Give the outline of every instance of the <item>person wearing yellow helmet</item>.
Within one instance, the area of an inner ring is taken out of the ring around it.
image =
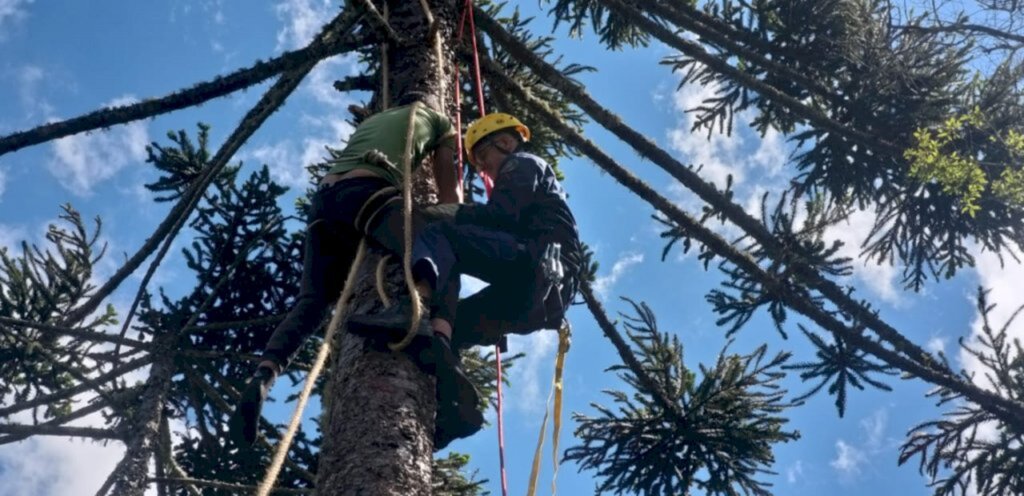
[[[427,208],[427,213],[440,221],[426,225],[416,244],[431,247],[431,259],[417,262],[429,264],[438,282],[432,303],[432,315],[453,325],[452,344],[456,349],[477,345],[503,342],[506,333],[526,334],[541,329],[557,328],[576,292],[582,267],[582,249],[575,220],[566,201],[566,196],[551,166],[538,156],[523,150],[531,135],[529,128],[513,115],[496,112],[470,124],[465,134],[465,149],[474,168],[494,179],[492,192],[486,204],[441,205]],[[386,314],[353,316],[348,323],[353,332],[401,332],[407,312],[400,308]],[[482,291],[459,301],[460,274],[471,275],[490,284]]]
[[[472,123],[467,129],[464,144],[471,164],[482,172],[493,178],[504,158],[520,147],[521,143],[529,142],[531,135],[529,128],[512,115],[503,113],[492,113]]]

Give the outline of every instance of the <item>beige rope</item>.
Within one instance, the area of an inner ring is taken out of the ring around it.
[[[378,295],[386,308],[390,307],[392,303],[385,290],[384,274],[387,263],[390,259],[391,255],[389,254],[383,256],[379,261],[375,273],[375,284]]]
[[[353,282],[365,257],[366,249],[366,243],[365,238],[359,245],[356,256],[350,267],[342,293],[335,306],[335,310],[326,331],[324,339],[312,368],[308,375],[285,434],[277,445],[272,462],[257,491],[257,496],[268,496],[272,489],[278,476],[301,420],[302,413],[308,401],[316,381],[323,369],[329,356],[333,339],[340,326],[347,309],[347,304],[352,294],[354,286]]]
[[[422,314],[422,307],[418,292],[415,286],[412,273],[412,170],[412,163],[413,159],[412,146],[415,129],[415,119],[421,102],[416,102],[411,105],[403,159],[403,175],[404,243],[403,266],[406,285],[412,302],[412,314],[410,324],[405,337],[399,343],[388,343],[389,348],[394,351],[403,350],[415,337]]]

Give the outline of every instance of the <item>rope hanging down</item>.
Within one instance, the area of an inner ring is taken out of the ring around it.
[[[268,496],[273,488],[301,419],[302,413],[307,403],[315,383],[323,368],[330,353],[331,343],[341,324],[342,317],[347,310],[347,304],[353,291],[353,281],[365,257],[366,243],[364,239],[359,245],[356,256],[351,265],[342,293],[335,306],[335,310],[327,329],[324,339],[312,368],[308,375],[287,430],[276,448],[272,462],[257,491],[257,496]]]
[[[466,0],[460,17],[457,41],[461,45],[465,33],[466,21],[468,16],[472,43],[474,78],[477,101],[481,118],[486,115],[486,110],[480,66],[472,0]],[[495,346],[496,372],[497,386],[496,391],[497,399],[496,404],[500,475],[501,488],[503,496],[508,496],[507,474],[505,461],[504,442],[503,402],[501,352],[500,346]],[[456,128],[462,130],[461,114],[462,106],[461,83],[461,71],[459,67],[454,72],[455,80]],[[463,179],[463,143],[460,139],[457,145],[458,169],[458,178],[461,185]],[[488,198],[493,187],[493,180],[485,174],[480,173]]]

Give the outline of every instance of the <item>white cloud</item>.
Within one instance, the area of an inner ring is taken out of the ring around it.
[[[256,160],[259,165],[268,165],[273,180],[283,185],[295,187],[300,187],[305,184],[305,172],[301,163],[296,154],[290,141],[284,141],[271,145],[264,145],[248,152],[243,156]]]
[[[852,213],[845,221],[832,226],[825,231],[825,240],[830,243],[837,240],[845,243],[837,255],[853,259],[854,277],[858,279],[872,292],[884,301],[890,304],[897,305],[903,302],[898,285],[899,267],[887,263],[879,264],[872,260],[865,260],[861,259],[862,246],[872,230],[875,220],[875,214],[868,210],[859,210]]]
[[[839,472],[841,480],[848,481],[861,473],[863,467],[874,458],[895,446],[886,435],[888,423],[888,410],[885,406],[876,410],[869,416],[861,419],[860,425],[864,432],[862,440],[856,447],[840,438],[836,443],[836,457],[829,464]]]
[[[676,126],[668,131],[668,147],[682,155],[681,160],[699,167],[698,173],[704,180],[724,189],[728,177],[731,175],[736,201],[745,207],[749,214],[760,217],[760,198],[765,191],[783,191],[786,186],[786,178],[781,174],[785,167],[792,147],[788,146],[783,135],[771,128],[762,136],[748,124],[754,119],[754,111],[750,110],[737,114],[730,134],[721,133],[716,125],[710,136],[704,126],[693,130],[698,116],[693,111],[703,105],[704,100],[717,96],[718,84],[688,84],[672,94],[672,108],[678,116]],[[674,181],[668,188],[668,197],[683,209],[692,212],[698,212],[706,203],[680,183]],[[734,224],[711,221],[707,226],[726,239],[734,239],[743,233]],[[655,101],[662,101],[666,97],[657,91]],[[686,258],[680,250],[680,258]]]
[[[48,166],[50,171],[65,188],[80,196],[89,196],[96,185],[114,176],[123,168],[133,162],[143,161],[146,157],[145,147],[150,143],[147,124],[140,121],[89,134],[80,134],[56,140],[53,145],[54,156]],[[131,97],[123,97],[106,104],[111,107],[132,103],[135,99]]]
[[[932,337],[927,343],[925,347],[928,351],[934,354],[944,353],[945,351],[947,339],[940,337]]]
[[[0,0],[0,41],[6,39],[8,25],[18,22],[26,16],[25,8],[35,0]]]
[[[18,245],[26,238],[27,234],[23,226],[13,226],[4,224],[0,224],[0,247],[4,247],[8,248],[8,253],[12,255],[22,252]]]
[[[758,147],[750,159],[752,164],[763,169],[770,178],[777,175],[783,170],[789,155],[789,151],[786,147],[783,135],[775,129],[768,129],[764,136],[760,138]]]
[[[603,300],[607,298],[612,288],[622,276],[624,276],[631,267],[640,263],[644,260],[644,254],[635,252],[629,252],[622,255],[614,264],[610,272],[605,275],[596,278],[593,285],[595,293]]]
[[[32,105],[36,100],[38,85],[43,79],[45,75],[44,70],[37,66],[31,65],[27,65],[20,68],[17,72],[17,77],[19,89],[19,97],[22,103],[26,106]]]
[[[303,86],[303,90],[312,96],[317,103],[333,108],[332,113],[346,109],[352,101],[343,93],[334,88],[334,82],[354,68],[356,63],[354,58],[349,56],[338,56],[320,62],[311,72]]]
[[[871,453],[875,453],[883,449],[883,442],[885,439],[885,434],[888,418],[887,409],[879,408],[872,415],[861,420],[860,424],[866,433],[865,449]]]
[[[39,66],[31,65],[25,65],[12,72],[17,85],[18,98],[25,113],[26,120],[38,120],[51,118],[54,112],[53,106],[44,98],[40,94],[40,86],[45,82],[52,84],[52,75]]]
[[[727,175],[732,175],[734,184],[742,183],[749,173],[760,168],[759,183],[765,178],[777,176],[785,166],[789,153],[784,136],[774,129],[769,129],[762,138],[749,124],[754,116],[753,111],[747,111],[736,116],[734,125],[730,134],[719,133],[717,125],[709,138],[707,129],[702,127],[692,131],[697,118],[693,110],[701,106],[706,99],[716,96],[719,88],[717,84],[686,84],[673,95],[673,107],[680,114],[677,126],[668,132],[669,146],[674,150],[684,155],[685,160],[703,168],[699,171],[704,179],[724,188]]]
[[[320,30],[337,12],[337,3],[330,0],[285,0],[275,5],[275,11],[279,19],[286,24],[277,33],[277,50],[288,50],[300,48],[308,44]]]
[[[323,160],[328,156],[324,146],[340,147],[353,132],[352,126],[342,119],[330,117],[319,118],[306,115],[302,119],[302,123],[315,128],[320,128],[320,132],[327,132],[323,135],[304,138],[300,145],[292,140],[283,140],[276,143],[259,146],[242,154],[244,160],[256,160],[261,165],[265,164],[269,167],[272,178],[282,185],[299,188],[307,186],[308,176],[306,166]]]
[[[829,462],[831,466],[840,472],[841,477],[848,479],[858,475],[861,471],[862,465],[867,461],[867,457],[864,452],[840,439],[836,443],[836,458]]]
[[[122,457],[125,450],[123,444],[111,441],[105,445],[91,440],[44,436],[36,436],[6,447],[0,451],[0,478],[3,482],[3,493],[12,495],[61,496],[72,494],[92,494],[99,488]],[[103,422],[99,414],[93,414],[74,424],[81,426],[102,426]]]
[[[508,388],[505,393],[507,404],[512,408],[530,414],[544,412],[547,390],[542,391],[542,384],[547,386],[551,382],[541,375],[542,371],[550,370],[549,363],[553,363],[553,355],[558,342],[557,332],[543,330],[523,336],[515,334],[509,335],[509,356],[520,352],[525,353],[524,357],[516,362],[514,366],[509,369],[509,374],[512,387]]]
[[[690,132],[697,117],[688,111],[701,105],[704,100],[714,96],[717,90],[717,85],[705,85],[687,84],[673,95],[674,108],[683,113],[676,128],[670,130],[668,134],[669,144],[672,149],[685,155],[685,160],[702,167],[700,173],[704,178],[720,187],[724,187],[727,176],[731,174],[735,182],[740,182],[745,176],[738,153],[743,148],[744,137],[736,131],[730,136],[714,132],[708,140],[707,130],[701,129]]]
[[[803,467],[802,460],[797,460],[794,464],[789,466],[786,470],[786,478],[788,483],[793,484],[803,477]]]
[[[1013,259],[1009,253],[1004,253],[1004,260],[1002,264],[996,254],[987,251],[979,254],[975,248],[976,268],[980,286],[990,291],[988,295],[988,303],[996,305],[989,315],[989,322],[995,331],[1001,329],[1015,312],[1024,302],[1024,296],[1020,291],[1021,283],[1024,279],[1024,266]],[[982,368],[976,358],[960,349],[960,360],[966,370],[975,374],[975,383],[986,388],[990,388],[988,381],[985,377],[986,370]],[[1015,339],[1024,339],[1024,314],[1015,319],[1007,330],[1008,343]],[[979,313],[972,324],[971,335],[967,343],[976,343],[977,337],[981,334],[983,322]],[[975,293],[970,294],[970,305],[974,305]],[[1024,259],[1018,252],[1018,258]]]

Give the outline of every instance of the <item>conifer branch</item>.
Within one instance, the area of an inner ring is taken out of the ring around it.
[[[356,50],[365,44],[366,40],[351,36],[330,38],[320,38],[304,48],[289,52],[265,62],[258,62],[252,66],[206,82],[199,83],[190,88],[178,91],[157,99],[148,99],[135,104],[101,109],[70,119],[47,124],[28,130],[0,137],[0,155],[45,142],[84,132],[113,126],[191,107],[254,85],[281,73],[297,69],[305,65],[336,55]],[[345,20],[340,16],[327,26],[330,31],[341,26]]]
[[[234,409],[228,401],[206,378],[192,371],[186,370],[186,374],[190,375],[212,402],[215,407],[224,415],[231,415]],[[233,402],[237,402],[241,397],[241,393],[234,388],[226,377],[200,361],[197,365],[214,378],[217,383],[227,392]],[[285,457],[285,465],[296,472],[299,476],[309,482],[315,482],[316,476],[287,457]],[[262,416],[259,420],[261,428],[266,432],[276,433],[276,427]],[[269,452],[273,452],[274,448],[265,437],[257,437],[257,443]]]
[[[89,438],[99,440],[124,440],[124,434],[111,429],[102,428],[66,426],[43,424],[32,425],[16,424],[0,424],[0,434],[25,437],[38,435]]]
[[[69,388],[60,390],[53,393],[36,397],[31,400],[19,402],[6,407],[0,408],[0,418],[41,406],[70,399],[89,390],[96,384],[108,382],[128,373],[148,365],[154,360],[156,356],[148,355],[139,358],[115,368],[93,379],[87,383],[81,383]]]
[[[749,48],[736,41],[737,38],[749,39],[751,37],[743,37],[738,30],[702,12],[697,8],[688,4],[678,4],[671,6],[659,0],[645,0],[638,3],[637,6],[656,16],[667,20],[681,28],[693,32],[709,42],[726,48],[730,53],[764,67],[782,78],[794,81],[815,94],[830,101],[836,105],[841,105],[841,99],[826,87],[791,68],[766,57],[757,51]],[[695,45],[672,33],[672,37],[686,43]]]
[[[204,191],[242,145],[280,106],[319,61],[315,60],[306,62],[295,69],[285,72],[248,113],[211,160],[201,175],[182,197],[141,249],[103,285],[88,301],[69,313],[65,323],[74,324],[93,311],[108,296],[156,250],[158,244],[163,243],[159,254],[150,267],[158,266],[176,236],[198,203]],[[357,18],[344,11],[330,23],[329,27],[349,30]],[[311,44],[340,37],[340,33],[325,30]]]
[[[914,25],[901,25],[896,27],[903,30],[927,33],[948,33],[969,35],[979,33],[987,35],[997,39],[1014,42],[1018,45],[1012,48],[1020,48],[1020,45],[1024,45],[1024,35],[1022,35],[982,25],[965,22],[955,22],[950,24],[930,26]]]
[[[928,381],[958,392],[988,409],[1008,423],[1024,427],[1024,407],[1019,402],[996,395],[959,379],[946,369],[935,367],[932,359],[922,363],[911,359],[899,352],[891,350],[862,333],[859,327],[852,329],[819,306],[810,296],[761,268],[747,253],[739,251],[727,241],[703,225],[630,172],[618,164],[594,144],[567,125],[541,102],[532,97],[529,92],[505,76],[500,68],[485,64],[489,79],[524,102],[553,129],[615,179],[661,212],[713,252],[731,262],[762,284],[767,291],[790,307],[806,316],[823,328],[840,335],[851,344],[881,359],[890,365]],[[881,321],[870,309],[862,308],[852,318],[853,322],[864,323],[858,313],[866,313]],[[726,198],[719,198],[720,203],[732,205]],[[801,272],[801,281],[806,283],[807,279]],[[849,297],[835,286],[845,299]],[[621,128],[626,127],[615,117]]]
[[[631,21],[669,46],[704,64],[719,73],[729,77],[751,90],[755,91],[771,99],[795,114],[809,121],[820,128],[844,137],[863,146],[893,155],[900,155],[903,151],[894,145],[862,131],[848,127],[832,119],[818,110],[812,108],[765,82],[732,66],[711,54],[698,44],[678,37],[666,28],[648,18],[635,8],[619,0],[597,0]]]
[[[560,75],[556,69],[535,55],[509,35],[492,19],[479,12],[479,24],[492,38],[512,55],[529,67],[548,84],[562,92],[567,99],[580,107],[597,122],[635,149],[639,154],[655,163],[759,243],[777,260],[783,260],[787,249],[763,224],[721,193],[715,186],[703,180],[697,172],[685,166],[643,135],[627,125],[617,116],[590,97],[583,88]],[[931,355],[909,340],[871,311],[849,297],[846,291],[797,259],[791,262],[796,273],[807,285],[819,291],[856,321],[864,323],[900,352],[927,367],[938,366]]]
[[[137,348],[147,349],[150,344],[145,342],[127,338],[123,338],[116,335],[93,331],[83,328],[73,328],[53,325],[0,316],[0,324],[29,329],[33,329],[40,332],[71,337],[86,340],[91,342],[117,344]],[[0,331],[6,331],[6,329],[0,328]],[[12,330],[10,332],[16,332]]]
[[[613,344],[623,362],[645,388],[654,393],[654,397],[682,428],[686,424],[684,412],[680,410],[677,402],[668,396],[667,392],[658,385],[649,375],[637,359],[633,351],[608,316],[602,304],[596,297],[590,282],[585,280],[580,283],[580,292],[588,308],[595,319],[599,327],[605,335]]]
[[[403,41],[383,16],[378,10],[371,0],[358,0],[359,5],[364,9],[366,13],[367,23],[371,28],[384,35],[387,43],[391,43],[397,45],[402,43]]]
[[[53,419],[37,425],[56,426],[60,426],[67,423],[84,417],[102,410],[108,406],[105,401],[95,401],[90,404],[71,413]],[[11,435],[0,437],[0,445],[8,444],[21,441],[31,436],[33,434],[26,434],[22,435]]]

